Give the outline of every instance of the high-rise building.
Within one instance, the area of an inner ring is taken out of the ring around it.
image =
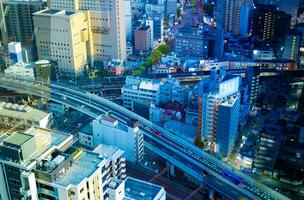
[[[136,54],[143,55],[147,55],[151,52],[152,48],[151,31],[150,26],[148,26],[144,25],[139,27],[134,30],[134,50]]]
[[[199,85],[200,90],[199,95],[200,100],[199,103],[199,131],[198,135],[199,139],[206,139],[211,142],[211,151],[215,152],[223,156],[227,156],[231,150],[237,137],[238,131],[240,108],[240,77],[226,76],[223,69],[218,77],[215,68],[212,68],[210,77],[201,81]]]
[[[258,92],[259,92],[260,78],[259,67],[257,66],[248,66],[248,67],[246,71],[246,76],[248,88],[248,91],[250,99],[250,104],[254,106],[257,100]]]
[[[254,36],[261,40],[269,40],[271,41],[284,40],[285,36],[288,31],[290,27],[290,24],[291,16],[281,11],[278,11],[276,6],[270,5],[265,5],[259,4],[261,5],[256,5],[256,7],[253,11],[252,28],[252,32],[253,36]],[[284,26],[281,25],[284,24]]]
[[[29,199],[33,200],[44,199],[60,199],[64,200],[93,199],[103,199],[120,200],[124,198],[108,198],[115,188],[111,187],[113,181],[120,182],[126,178],[126,166],[125,159],[121,157],[124,152],[117,148],[110,146],[100,145],[94,151],[90,151],[79,148],[73,147],[73,136],[37,128],[31,128],[23,133],[17,133],[1,139],[0,144],[0,195],[1,199]]]
[[[90,41],[91,45],[89,54],[92,55],[93,61],[108,61],[114,59],[119,59],[123,62],[126,58],[126,37],[125,18],[125,14],[126,14],[124,10],[125,4],[124,0],[97,0],[93,1],[89,0],[50,0],[50,9],[65,10],[69,12],[87,11],[88,15],[87,20],[89,23],[91,37]]]
[[[291,15],[293,17],[297,17],[298,10],[300,2],[299,1],[301,0],[291,0],[293,1],[287,0],[280,0],[278,4],[278,8],[280,11],[284,11],[287,14]]]
[[[295,31],[292,31],[287,34],[285,38],[285,42],[283,54],[282,58],[288,60],[290,60],[297,61],[299,53],[301,41],[301,34]]]
[[[269,173],[271,176],[274,170],[275,162],[279,154],[280,145],[282,144],[283,138],[284,127],[277,123],[268,122],[270,123],[267,123],[260,136],[254,155],[253,170],[254,170],[259,173]]]
[[[238,35],[240,32],[240,24],[241,20],[245,20],[241,14],[242,7],[243,8],[251,9],[253,6],[253,0],[218,0],[216,6],[216,14],[217,18],[216,22],[218,27],[224,29],[225,32],[230,32],[233,34]]]
[[[2,43],[6,43],[10,41],[20,42],[24,45],[28,44],[34,40],[34,25],[32,17],[32,14],[41,10],[45,7],[45,3],[41,0],[32,1],[30,0],[1,0],[0,3],[1,37]]]
[[[88,58],[89,34],[89,30],[86,13],[82,12],[71,13],[63,10],[59,11],[45,9],[34,14],[33,20],[34,19],[38,56],[40,60],[51,60],[56,62],[58,66],[59,75],[70,77],[80,76],[83,72],[85,67],[89,62]]]
[[[132,42],[133,38],[132,33],[132,15],[131,11],[132,7],[132,3],[131,0],[124,0],[124,4],[125,20],[126,36],[127,43],[128,42]]]

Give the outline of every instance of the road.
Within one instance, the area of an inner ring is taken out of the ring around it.
[[[214,157],[206,153],[163,128],[158,126],[130,111],[114,103],[95,95],[85,93],[56,85],[48,85],[42,86],[37,83],[0,77],[0,86],[6,88],[20,91],[47,98],[69,106],[92,117],[96,117],[106,112],[111,111],[111,116],[118,119],[122,123],[127,123],[130,119],[140,121],[140,128],[144,131],[145,137],[145,145],[153,151],[159,154],[179,168],[200,180],[204,181],[205,184],[224,195],[230,199],[238,199],[242,198],[267,200],[278,199],[284,200],[288,198],[269,188],[252,178],[226,164]],[[223,170],[229,171],[229,173],[233,174],[243,180],[242,183],[237,183],[230,178],[223,175]],[[155,131],[156,130],[162,134],[157,134]]]
[[[191,194],[192,190],[186,187],[180,183],[176,181],[164,176],[161,176],[156,179],[153,183],[160,185],[164,187],[166,191],[168,200],[177,200],[184,199],[190,194]],[[145,169],[128,163],[127,166],[127,175],[147,181],[151,180],[156,174],[153,172],[149,171]],[[200,200],[209,199],[200,194],[197,193],[191,197],[192,200]]]

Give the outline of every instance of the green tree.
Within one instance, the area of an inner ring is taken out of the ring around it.
[[[157,49],[158,50],[162,53],[165,54],[167,54],[171,52],[171,49],[169,45],[167,44],[162,44],[164,45],[160,45]]]
[[[153,51],[151,55],[152,64],[154,64],[160,60],[163,54],[162,53],[162,52],[157,49]]]

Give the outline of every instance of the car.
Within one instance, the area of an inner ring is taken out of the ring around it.
[[[161,136],[163,134],[159,131],[155,130],[154,133],[159,136]]]

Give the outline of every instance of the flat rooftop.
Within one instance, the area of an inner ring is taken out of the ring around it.
[[[146,182],[136,179],[129,177],[128,177],[125,182],[125,200],[129,200],[133,199],[140,200],[153,200],[159,193],[163,191],[164,193],[163,187]]]
[[[45,129],[33,127],[30,128],[23,133],[16,133],[11,135],[7,137],[2,136],[0,139],[4,142],[7,142],[18,145],[22,144],[34,136],[36,147],[35,151],[27,158],[23,160],[21,164],[25,166],[29,164],[34,160],[39,160],[40,158],[39,157],[48,150],[52,148],[59,149],[67,143],[72,142],[74,136],[61,133],[55,132]]]
[[[108,159],[116,159],[122,156],[124,152],[118,148],[114,146],[106,145],[102,144],[98,146],[94,149],[94,152],[98,154],[103,158]]]
[[[65,187],[69,185],[77,185],[81,183],[84,179],[89,177],[98,169],[100,165],[103,160],[100,156],[99,154],[83,150],[83,152],[74,160],[73,164],[69,167],[67,171],[58,177],[56,181],[54,182],[57,184]]]
[[[25,119],[29,121],[38,122],[49,115],[51,114],[38,110],[26,105],[22,105],[14,104],[10,103],[0,102],[0,116],[4,116],[9,117],[16,119]]]
[[[4,140],[4,142],[16,145],[16,146],[20,146],[25,143],[33,137],[34,136],[22,133],[16,133],[9,136],[9,137]]]

